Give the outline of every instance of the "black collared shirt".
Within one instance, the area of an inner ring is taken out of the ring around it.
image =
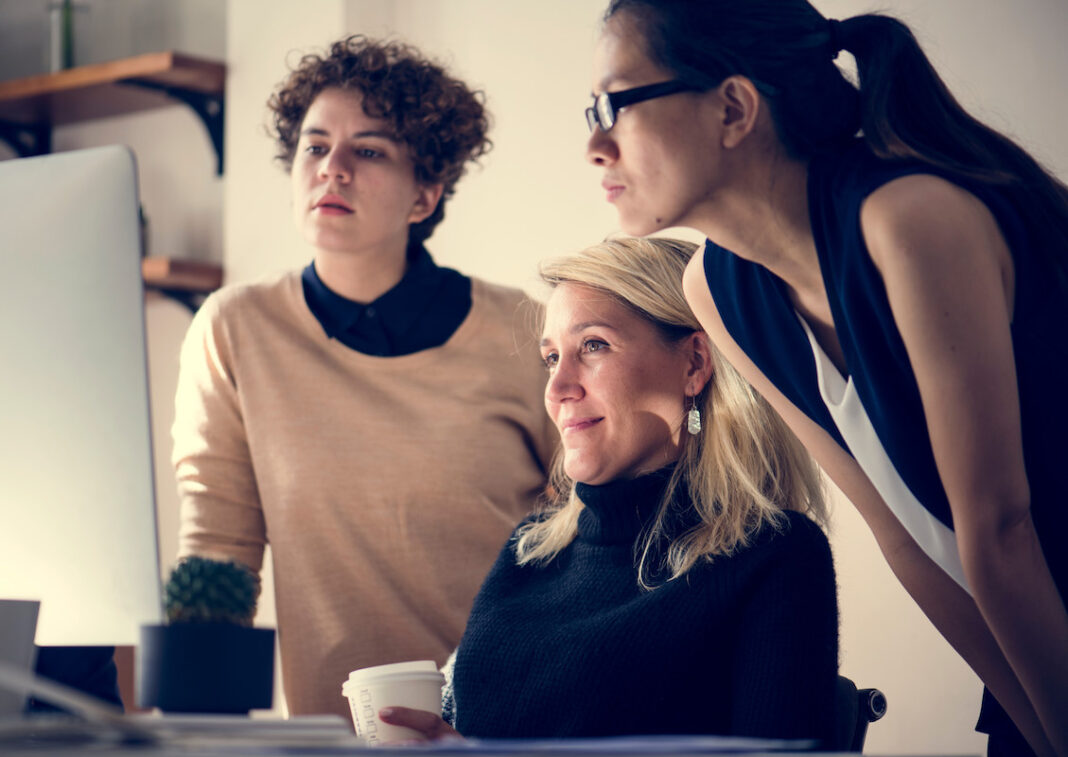
[[[369,304],[359,303],[345,298],[330,290],[319,278],[313,261],[302,272],[302,285],[306,302],[328,336],[361,353],[377,356],[400,356],[439,346],[449,339],[467,316],[471,307],[471,281],[455,270],[437,266],[425,248],[419,244],[408,250],[409,264],[403,278],[391,289]]]

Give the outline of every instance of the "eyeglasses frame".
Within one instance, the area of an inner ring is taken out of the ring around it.
[[[584,110],[591,134],[598,126],[605,134],[612,129],[616,123],[618,111],[622,108],[652,99],[688,91],[699,91],[701,89],[678,78],[667,81],[645,85],[615,92],[604,92],[594,96],[594,104]],[[609,123],[602,123],[602,118]]]

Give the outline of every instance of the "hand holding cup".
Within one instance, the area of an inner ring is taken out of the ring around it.
[[[440,727],[431,721],[435,718],[445,728],[449,728],[441,718],[441,688],[445,680],[433,661],[425,660],[384,665],[352,671],[342,687],[342,694],[348,698],[356,731],[371,747],[400,742],[421,741],[436,738],[427,734],[439,732]],[[383,711],[391,711],[391,718],[383,717]]]
[[[437,713],[428,711],[399,706],[383,707],[378,714],[380,720],[389,725],[407,728],[417,732],[421,735],[418,741],[432,741],[462,739],[462,735],[451,726]]]

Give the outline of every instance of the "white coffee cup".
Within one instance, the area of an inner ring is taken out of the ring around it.
[[[378,711],[385,707],[400,706],[429,711],[441,716],[441,689],[445,680],[433,661],[425,660],[382,665],[352,671],[342,687],[342,694],[349,699],[350,709],[357,734],[371,747],[393,742],[420,739],[424,735],[412,729],[386,724],[378,718]]]

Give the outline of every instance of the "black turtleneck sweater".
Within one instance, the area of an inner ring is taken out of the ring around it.
[[[831,733],[838,652],[836,586],[829,544],[821,530],[805,516],[790,511],[785,530],[764,529],[744,551],[697,564],[681,577],[645,591],[638,584],[634,543],[663,497],[668,472],[598,486],[576,485],[583,504],[576,539],[546,566],[516,566],[513,540],[504,548],[477,596],[457,654],[453,680],[456,728],[465,736],[479,738],[561,738],[667,734],[724,734],[781,738],[824,738]],[[677,502],[671,528],[683,529],[697,522],[691,506]]]

